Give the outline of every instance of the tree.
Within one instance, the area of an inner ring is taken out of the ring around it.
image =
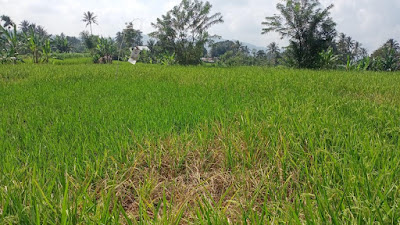
[[[39,63],[40,55],[40,48],[41,42],[40,38],[33,28],[30,28],[29,34],[28,39],[27,37],[28,42],[27,44],[30,50],[31,50],[33,63]]]
[[[268,55],[264,52],[266,51],[260,50],[256,52],[256,58],[261,59],[268,57],[266,56]]]
[[[89,26],[90,26],[91,35],[93,35],[92,30],[92,24],[96,24],[98,25],[97,21],[97,17],[93,12],[87,11],[89,12],[84,12],[84,16],[82,21],[86,23],[86,27]]]
[[[235,54],[242,53],[246,55],[250,54],[250,50],[249,50],[248,46],[243,45],[243,43],[242,43],[238,40],[234,42],[233,41],[233,45],[232,48],[234,49],[232,49]]]
[[[29,30],[28,32],[23,34],[26,41],[25,44],[26,46],[30,51],[32,55],[32,59],[34,63],[44,62],[48,62],[49,57],[51,52],[50,42],[49,37],[50,39],[50,36],[42,26],[37,26],[34,24],[30,24],[29,26]]]
[[[9,16],[3,15],[1,17],[0,15],[0,20],[4,23],[2,24],[1,24],[4,28],[9,29],[11,29],[15,24],[11,19]]]
[[[80,37],[83,42],[85,46],[88,50],[93,50],[96,46],[98,41],[98,37],[96,36],[91,35],[86,31],[84,31],[80,33]]]
[[[130,22],[126,24],[126,28],[121,32],[117,32],[116,37],[116,39],[115,39],[119,46],[123,48],[129,47],[133,47],[143,45],[143,43],[142,38],[143,40],[142,32],[133,28],[133,24],[134,23]]]
[[[149,35],[157,39],[167,52],[176,54],[176,58],[178,63],[186,65],[191,64],[197,64],[201,62],[200,59],[203,54],[204,46],[209,40],[209,35],[207,31],[213,25],[224,22],[221,13],[217,13],[210,15],[212,6],[208,1],[204,3],[204,2],[197,0],[182,0],[182,2],[160,18],[157,18],[157,22],[151,25],[157,30]]]
[[[281,57],[280,49],[276,42],[271,42],[267,47],[267,56],[272,63],[272,65],[276,66],[278,65],[278,61]]]
[[[336,45],[337,54],[339,55],[339,59],[340,63],[344,64],[349,63],[356,63],[364,58],[368,56],[367,50],[366,49],[362,47],[361,43],[352,39],[350,36],[346,36],[344,33],[340,33]]]
[[[398,42],[393,39],[389,39],[389,40],[373,53],[372,56],[374,62],[373,69],[378,70],[388,71],[392,71],[399,70],[400,68],[400,46]]]
[[[44,39],[48,39],[50,36],[43,26],[39,25],[37,26],[36,27],[35,31],[39,36],[40,38]]]
[[[23,33],[27,33],[29,30],[29,25],[30,25],[29,21],[25,20],[23,20],[20,24],[20,28]]]
[[[71,47],[69,43],[67,38],[66,37],[62,32],[61,35],[56,35],[56,36],[53,41],[53,47],[55,51],[62,53],[69,52],[71,49]]]
[[[66,36],[66,39],[70,47],[70,50],[74,52],[84,52],[85,48],[81,40],[76,37],[72,36]]]
[[[354,46],[354,42],[351,37],[347,37],[344,33],[340,33],[338,37],[338,40],[336,45],[338,54],[339,54],[339,58],[341,63],[344,64],[347,62],[348,58],[352,59],[352,50]]]
[[[282,38],[289,38],[290,44],[287,52],[291,58],[291,60],[296,67],[303,68],[313,68],[318,67],[320,59],[320,53],[327,50],[332,44],[333,40],[336,35],[335,24],[330,16],[330,11],[334,5],[329,5],[326,9],[321,9],[320,4],[318,0],[284,0],[286,4],[278,3],[277,8],[280,13],[270,17],[266,17],[264,22],[261,23],[266,27],[262,29],[262,34],[266,34],[272,32],[278,32]]]
[[[212,44],[211,49],[211,56],[214,57],[218,57],[224,54],[229,51],[233,51],[234,49],[235,44],[233,41],[227,40],[226,41],[218,42]]]
[[[117,32],[116,35],[115,39],[114,39],[116,43],[118,51],[118,55],[126,57],[130,55],[130,51],[129,48],[143,45],[143,40],[142,31],[134,29],[133,26],[133,22],[128,22],[130,23],[126,23],[126,27],[120,32]]]
[[[102,38],[98,38],[97,47],[96,45],[95,51],[93,55],[93,62],[96,63],[106,64],[107,63],[112,63],[113,55],[114,54],[116,53],[116,49],[115,42],[110,38],[106,38],[100,37]]]

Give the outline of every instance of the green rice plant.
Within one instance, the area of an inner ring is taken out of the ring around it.
[[[222,68],[169,66],[121,63],[117,77],[113,65],[91,63],[91,58],[75,58],[60,60],[50,58],[48,64],[34,64],[0,65],[0,224],[398,224],[400,220],[400,160],[399,156],[400,112],[400,73],[296,70],[280,68],[246,67]]]

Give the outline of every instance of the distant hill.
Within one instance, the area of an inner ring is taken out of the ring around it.
[[[264,51],[268,49],[266,47],[262,47],[254,45],[249,43],[244,42],[240,42],[245,46],[247,46],[250,50],[255,49],[258,51],[259,50],[264,50]]]
[[[253,49],[260,50],[264,50],[264,51],[268,48],[264,47],[257,46],[255,45],[250,43],[244,42],[243,42],[239,40],[239,42],[241,42],[243,46],[247,46],[251,52]],[[233,41],[238,41],[233,39],[227,39],[221,38],[219,39],[214,39],[215,42],[220,42],[228,40]]]
[[[239,40],[242,44],[243,45],[248,47],[250,51],[254,49],[259,50],[264,50],[264,51],[268,48],[264,47],[261,47],[250,43],[244,42],[243,42]],[[146,45],[147,41],[151,39],[147,34],[143,34],[143,44]],[[220,42],[228,40],[229,40],[231,39],[226,39],[223,38],[219,39],[214,39],[215,42]],[[230,40],[232,41],[238,41],[236,40]]]

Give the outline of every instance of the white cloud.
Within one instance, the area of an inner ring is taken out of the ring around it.
[[[335,6],[332,11],[332,15],[337,24],[337,30],[346,34],[352,37],[363,44],[370,52],[377,48],[390,38],[394,38],[400,42],[400,32],[399,28],[400,14],[400,1],[396,0],[385,0],[381,1],[373,0],[324,0],[324,4],[333,3]]]
[[[77,35],[86,28],[82,20],[83,11],[93,11],[98,17],[99,26],[93,26],[93,32],[105,36],[113,36],[124,27],[125,22],[138,18],[135,22],[136,28],[140,29],[147,33],[152,31],[151,23],[179,2],[179,0],[170,0],[166,1],[156,0],[116,0],[112,1],[98,0],[88,0],[84,1],[76,0],[0,0],[0,14],[9,15],[15,22],[20,22],[25,19],[44,26],[50,33],[57,34],[63,32],[69,35]],[[386,0],[382,1],[372,0],[320,0],[324,6],[332,3],[336,5],[332,11],[332,15],[337,24],[338,31],[343,32],[359,41],[371,51],[378,47],[390,37],[400,41],[400,5],[400,0]],[[226,23],[217,25],[211,29],[211,33],[220,35],[227,39],[236,39],[261,46],[265,46],[275,40],[282,45],[287,42],[280,40],[278,35],[272,33],[267,35],[261,35],[262,22],[266,16],[270,16],[276,13],[276,4],[281,0],[229,0],[209,0],[213,6],[213,12],[221,12]]]

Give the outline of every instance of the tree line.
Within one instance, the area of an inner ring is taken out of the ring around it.
[[[370,55],[361,44],[349,36],[336,30],[336,24],[330,15],[333,5],[323,8],[318,0],[285,0],[276,6],[278,13],[266,18],[262,23],[263,27],[261,35],[267,35],[275,31],[282,38],[289,40],[289,45],[281,48],[274,42],[269,44],[266,51],[262,50],[252,50],[238,41],[219,41],[218,36],[213,36],[208,33],[210,27],[224,22],[222,13],[212,13],[212,6],[208,1],[204,2],[200,0],[182,0],[180,4],[174,7],[151,24],[155,31],[149,34],[151,38],[146,44],[151,51],[141,53],[140,62],[147,63],[193,65],[201,64],[204,57],[211,58],[215,65],[228,66],[244,65],[285,66],[297,68],[363,70],[395,71],[400,69],[400,49],[399,44],[395,39],[390,39]],[[143,32],[134,28],[134,22],[126,22],[126,27],[113,38],[106,38],[93,34],[92,26],[98,24],[96,15],[89,11],[83,14],[83,21],[91,31],[82,31],[79,38],[63,35],[51,35],[47,33],[44,27],[28,21],[22,21],[18,26],[6,15],[1,16],[0,32],[1,62],[17,62],[22,60],[21,55],[30,55],[34,63],[48,62],[49,58],[68,52],[91,54],[94,63],[109,63],[113,60],[126,60],[130,54],[129,48],[143,44]]]

